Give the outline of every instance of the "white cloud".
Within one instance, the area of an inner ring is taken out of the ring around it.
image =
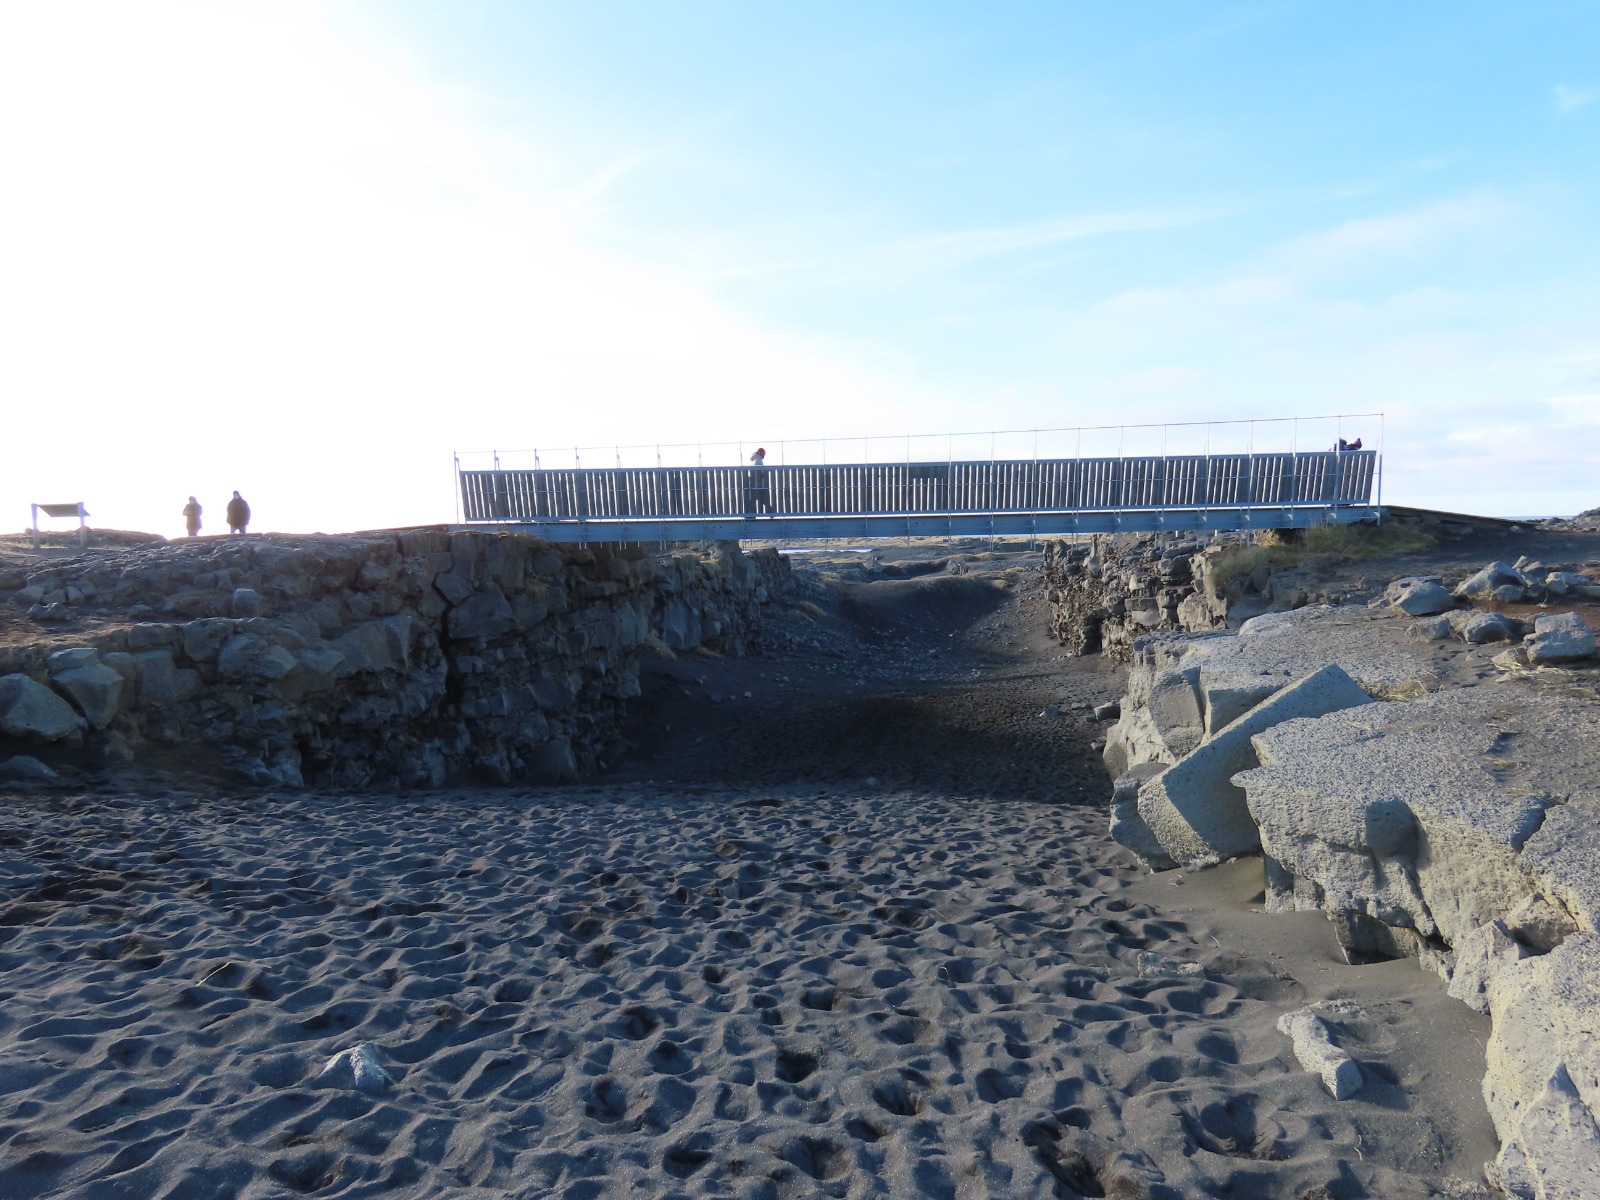
[[[1554,86],[1552,90],[1557,110],[1562,113],[1568,113],[1592,103],[1597,98],[1594,90],[1562,83]]]
[[[1505,234],[1518,214],[1517,207],[1494,194],[1474,193],[1383,216],[1349,220],[1331,229],[1291,240],[1272,255],[1283,271],[1297,277],[1330,275],[1371,268],[1391,270],[1402,262],[1468,241]]]
[[[1043,248],[1070,241],[1113,234],[1171,229],[1195,225],[1228,215],[1225,211],[1187,210],[1129,210],[1066,216],[1040,222],[956,231],[915,240],[900,247],[903,252],[918,257],[936,257],[943,260],[966,260]]]
[[[1561,427],[1568,428],[1600,426],[1600,392],[1552,397],[1543,402],[1556,413]]]

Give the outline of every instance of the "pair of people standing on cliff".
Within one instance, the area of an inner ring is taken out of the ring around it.
[[[244,535],[251,516],[250,508],[237,489],[226,507],[226,515],[230,533]],[[197,536],[201,527],[202,507],[195,496],[191,495],[182,511],[186,524],[187,534],[190,538]]]

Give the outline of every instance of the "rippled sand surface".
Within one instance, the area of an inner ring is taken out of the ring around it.
[[[1281,967],[1234,952],[1139,899],[1128,862],[1105,837],[1103,812],[1046,803],[864,791],[627,788],[393,796],[0,798],[0,1195],[84,1197],[455,1196],[1401,1197],[1437,1195],[1450,1134],[1419,1118],[1402,1079],[1340,1106],[1297,1066],[1273,1023],[1304,991]],[[364,1044],[391,1085],[363,1092],[347,1074],[319,1075],[332,1056]],[[1374,1155],[1378,1129],[1407,1129],[1406,1147]]]

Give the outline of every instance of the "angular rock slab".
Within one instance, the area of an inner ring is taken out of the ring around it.
[[[1538,614],[1534,620],[1534,633],[1525,640],[1529,663],[1536,665],[1572,661],[1593,657],[1596,652],[1596,633],[1576,611],[1557,614]]]
[[[1429,616],[1445,612],[1455,607],[1455,598],[1438,581],[1429,579],[1407,579],[1391,583],[1388,595],[1391,606],[1400,612],[1414,617]]]
[[[1511,642],[1519,640],[1522,630],[1518,623],[1498,612],[1467,612],[1459,615],[1451,622],[1459,636],[1470,644],[1483,644],[1491,642]]]
[[[1318,716],[1371,703],[1371,699],[1340,667],[1330,664],[1265,699],[1157,777],[1149,779],[1138,791],[1138,814],[1165,854],[1184,868],[1197,868],[1261,849],[1261,840],[1242,789],[1231,782],[1234,775],[1257,764],[1253,736],[1285,721]]]
[[[1178,865],[1165,851],[1139,813],[1138,799],[1140,790],[1149,780],[1159,775],[1164,769],[1160,763],[1141,763],[1115,779],[1111,808],[1109,832],[1113,840],[1132,852],[1151,870],[1169,870]]]
[[[115,718],[120,704],[125,682],[123,675],[112,667],[99,661],[61,671],[53,677],[54,686],[69,697],[94,729],[104,729]]]
[[[1497,561],[1489,564],[1459,584],[1454,590],[1454,596],[1461,598],[1487,598],[1499,587],[1510,586],[1520,590],[1527,588],[1529,581],[1523,574],[1504,562]]]
[[[1488,991],[1493,1028],[1487,1048],[1484,1099],[1503,1144],[1494,1171],[1505,1190],[1517,1196],[1588,1198],[1600,1196],[1600,963],[1600,933],[1577,933],[1546,955],[1526,959],[1497,974]]]
[[[10,736],[45,742],[62,740],[82,731],[86,723],[63,698],[46,686],[20,673],[0,676],[0,732]]]
[[[9,779],[44,782],[52,781],[59,778],[58,772],[32,756],[19,754],[0,761],[0,779]]]
[[[217,655],[217,671],[219,678],[227,680],[265,682],[280,680],[299,668],[299,664],[292,653],[283,647],[251,634],[241,634],[230,637],[221,647]]]
[[[1312,1009],[1304,1008],[1281,1016],[1276,1024],[1279,1031],[1290,1037],[1296,1057],[1304,1069],[1319,1076],[1334,1099],[1342,1101],[1356,1094],[1365,1084],[1358,1066],[1347,1053],[1333,1043],[1325,1025]]]
[[[1535,895],[1582,894],[1588,888],[1577,855],[1565,858],[1555,849],[1538,862],[1525,859],[1523,850],[1545,825],[1600,774],[1600,706],[1518,683],[1427,695],[1408,702],[1377,704],[1270,729],[1253,739],[1261,765],[1237,776],[1261,833],[1263,849],[1292,873],[1317,884],[1330,911],[1348,910],[1455,945],[1494,918],[1506,918]],[[1578,825],[1593,818],[1575,810]]]
[[[1386,611],[1349,606],[1310,606],[1296,610],[1268,614],[1246,621],[1237,634],[1157,634],[1141,639],[1129,668],[1129,698],[1139,701],[1139,677],[1148,677],[1167,667],[1199,668],[1202,690],[1210,679],[1231,684],[1247,678],[1279,677],[1280,685],[1305,676],[1332,662],[1338,665],[1371,696],[1382,699],[1410,695],[1439,686],[1441,665],[1437,648],[1408,641],[1406,624],[1393,619]]]
[[[1600,791],[1568,796],[1566,802],[1548,811],[1541,827],[1528,840],[1522,852],[1522,864],[1541,892],[1565,911],[1575,925],[1585,930],[1600,930]]]

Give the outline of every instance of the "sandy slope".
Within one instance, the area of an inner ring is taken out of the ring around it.
[[[1249,864],[1184,886],[1140,875],[1107,837],[1087,743],[1099,730],[1071,706],[1114,690],[1116,680],[1035,640],[1028,572],[1014,570],[992,603],[929,607],[943,583],[854,595],[836,586],[774,625],[774,638],[800,628],[832,654],[780,640],[744,664],[695,659],[659,664],[630,755],[607,784],[586,788],[350,796],[35,795],[0,798],[0,1197],[535,1196],[1326,1197],[1466,1194],[1447,1175],[1477,1175],[1488,1121],[1462,1094],[1481,1068],[1481,1032],[1435,1003],[1436,983],[1407,964],[1338,967],[1324,925],[1251,915]],[[1375,1082],[1359,1098],[1337,1105],[1293,1060],[1275,1019],[1308,1000],[1344,995],[1364,1006],[1335,1023]],[[331,1056],[365,1042],[393,1085],[373,1094],[318,1074]],[[1053,696],[1068,716],[1038,715]]]

